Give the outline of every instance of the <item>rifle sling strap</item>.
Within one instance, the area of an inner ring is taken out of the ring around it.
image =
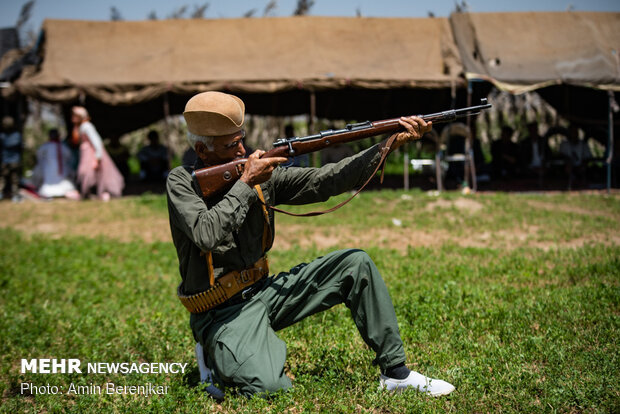
[[[348,203],[360,193],[374,177],[380,168],[381,170],[380,182],[383,183],[385,167],[385,161],[390,152],[391,147],[396,139],[396,135],[394,134],[389,138],[381,149],[381,158],[376,168],[364,184],[349,198],[335,206],[329,209],[320,211],[315,211],[304,213],[293,213],[268,205],[267,206],[262,198],[261,202],[268,208],[280,213],[298,217],[308,217],[321,215],[332,212],[342,207]]]

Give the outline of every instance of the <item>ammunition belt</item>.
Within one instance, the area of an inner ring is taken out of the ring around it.
[[[267,256],[263,256],[251,267],[245,270],[239,271],[232,271],[216,279],[214,285],[207,290],[193,295],[184,295],[182,292],[182,283],[177,290],[177,294],[181,302],[190,313],[199,313],[204,312],[222,304],[240,292],[248,288],[269,274]]]

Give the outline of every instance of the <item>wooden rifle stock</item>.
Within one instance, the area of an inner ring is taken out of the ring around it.
[[[392,134],[404,130],[399,121],[400,117],[373,122],[367,121],[362,123],[350,124],[343,129],[322,131],[317,134],[304,137],[281,138],[274,142],[274,148],[263,154],[261,158],[272,157],[291,157],[318,151],[334,145],[351,142],[383,134]],[[196,189],[205,198],[209,198],[224,191],[228,191],[241,176],[247,158],[242,158],[223,164],[195,170],[192,174]],[[439,123],[450,122],[460,118],[476,115],[482,110],[490,108],[492,104],[488,104],[486,99],[482,99],[480,105],[451,110],[430,114],[418,116],[428,122]]]

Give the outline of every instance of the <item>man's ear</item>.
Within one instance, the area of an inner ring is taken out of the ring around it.
[[[194,148],[198,156],[202,159],[207,158],[209,152],[210,152],[205,144],[206,143],[200,142],[202,141],[197,141]]]

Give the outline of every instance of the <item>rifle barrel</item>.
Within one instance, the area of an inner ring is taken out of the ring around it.
[[[337,130],[326,130],[313,135],[302,137],[282,138],[275,141],[272,149],[263,154],[262,157],[274,157],[281,156],[288,157],[318,151],[336,144],[350,142],[378,135],[395,133],[403,129],[399,122],[400,118],[395,118],[372,122],[368,121],[354,124],[348,124],[345,128]],[[208,198],[229,188],[241,177],[246,159],[237,159],[228,163],[196,170],[192,174],[196,188],[202,193],[203,197]],[[438,123],[454,121],[455,119],[479,114],[483,110],[489,108],[493,105],[487,103],[486,99],[482,99],[480,105],[456,109],[425,115],[419,115],[423,120]]]

